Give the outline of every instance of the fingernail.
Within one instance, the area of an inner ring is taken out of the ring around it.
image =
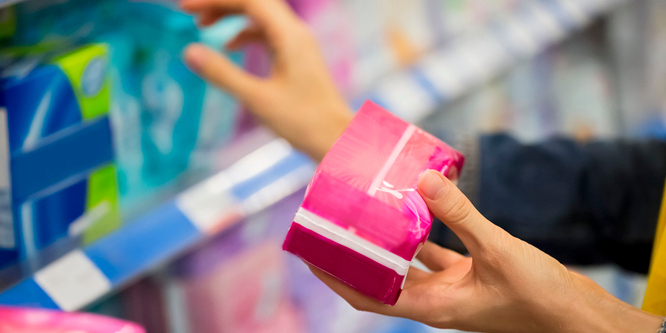
[[[185,53],[185,60],[187,65],[192,71],[196,72],[200,72],[204,65],[205,53],[206,51],[202,45],[196,44],[191,44],[186,48]]]
[[[437,200],[443,193],[444,188],[445,184],[443,180],[437,171],[431,170],[427,170],[421,177],[418,182],[417,186],[421,194],[425,197],[431,200]]]

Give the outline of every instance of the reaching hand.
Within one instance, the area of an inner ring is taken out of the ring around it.
[[[294,147],[303,151],[316,160],[320,160],[351,121],[352,115],[336,88],[328,72],[315,39],[307,28],[282,0],[183,0],[180,7],[198,16],[200,24],[208,25],[228,15],[246,14],[254,23],[228,43],[227,48],[238,49],[251,42],[262,43],[272,51],[273,59],[271,74],[268,78],[260,78],[243,71],[221,54],[200,44],[190,45],[185,52],[186,62],[192,70],[207,80],[231,93],[243,103],[262,121],[278,135],[288,140]]]
[[[428,272],[411,267],[402,293],[395,306],[389,306],[366,297],[318,269],[310,267],[314,274],[357,309],[413,319],[438,328],[451,328],[481,332],[656,332],[661,322],[660,318],[642,311],[616,299],[586,277],[569,271],[556,260],[532,246],[512,236],[483,217],[464,196],[453,183],[437,172],[431,170],[426,172],[418,182],[418,189],[432,213],[444,222],[463,242],[470,253],[470,258],[428,242],[416,257],[433,272]]]

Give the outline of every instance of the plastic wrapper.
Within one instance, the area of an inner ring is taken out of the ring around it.
[[[365,102],[350,125],[327,154],[313,176],[303,202],[294,219],[282,248],[344,282],[364,294],[387,304],[394,305],[398,298],[411,262],[428,237],[433,219],[425,203],[416,190],[417,179],[425,170],[432,169],[440,171],[449,178],[456,179],[464,161],[462,155],[444,143],[413,125],[403,121],[371,102]]]
[[[6,307],[0,307],[0,332],[7,333],[115,333],[145,333],[144,329],[135,324],[124,321],[86,313],[72,313],[37,309],[33,309]]]

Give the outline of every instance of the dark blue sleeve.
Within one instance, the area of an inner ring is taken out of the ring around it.
[[[522,144],[506,134],[480,136],[478,146],[478,167],[474,203],[483,215],[512,234],[536,246],[566,264],[586,265],[591,264],[615,263],[626,269],[639,272],[647,272],[666,173],[666,141],[601,141],[582,144],[568,138],[554,138],[535,144]],[[433,239],[441,243],[447,243],[447,231],[439,227],[434,229]]]

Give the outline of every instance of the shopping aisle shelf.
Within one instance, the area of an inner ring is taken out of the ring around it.
[[[27,0],[0,0],[0,9],[1,9],[8,6],[22,2]]]
[[[506,70],[520,61],[540,52],[586,26],[595,19],[627,0],[527,0],[519,3],[510,14],[497,18],[470,38],[458,40],[430,52],[409,68],[395,72],[362,96],[363,100],[367,98],[373,99],[402,118],[412,122],[423,120],[439,106],[462,95]]]
[[[124,227],[89,246],[71,251],[17,284],[0,293],[0,305],[35,306],[60,309],[69,311],[78,310],[94,302],[118,287],[163,263],[167,262],[203,239],[220,232],[241,219],[265,208],[303,188],[310,179],[315,166],[307,157],[296,151],[286,142],[280,139],[275,139],[241,159],[225,170],[183,192],[175,198],[135,221],[128,222]]]

